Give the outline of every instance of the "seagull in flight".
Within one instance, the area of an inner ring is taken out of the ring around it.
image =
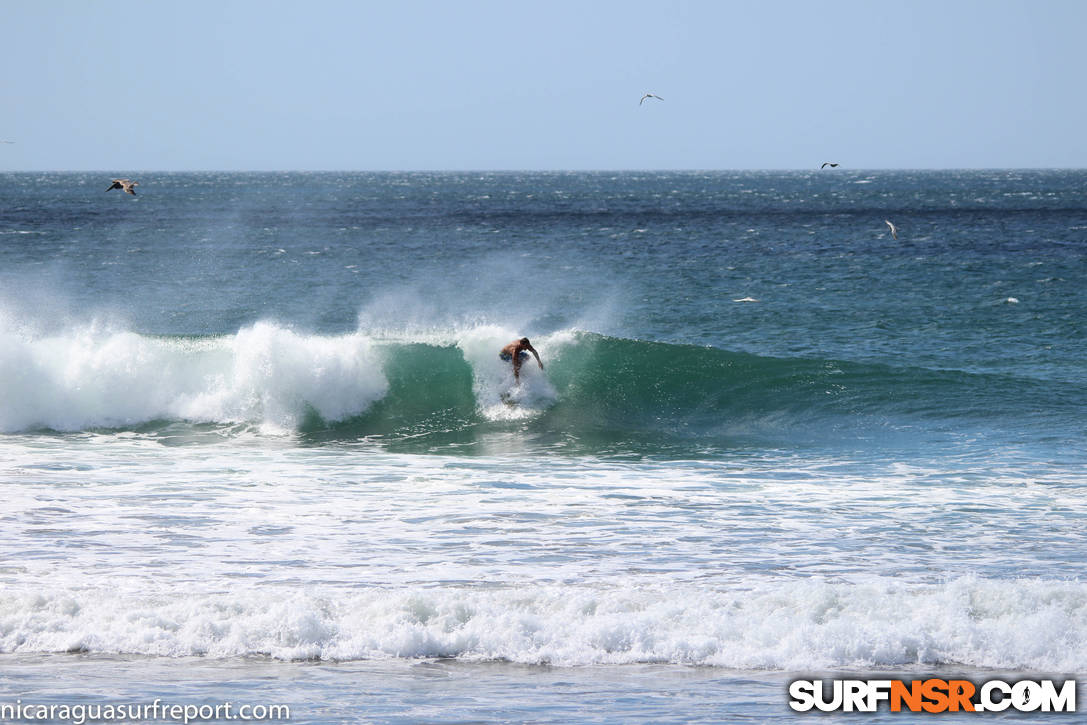
[[[112,179],[113,182],[111,186],[107,188],[107,191],[115,189],[120,189],[132,195],[137,195],[133,187],[137,186],[139,182],[134,182],[127,179]]]
[[[839,163],[829,162],[824,162],[821,166],[820,168],[822,169],[828,166],[829,166],[833,168],[837,168],[839,165]]]
[[[885,224],[886,223],[890,229],[893,238],[897,241],[897,228],[890,220],[885,220]]]
[[[647,98],[652,98],[663,101],[664,99],[654,94],[650,93],[646,93],[640,100],[639,105],[642,105]]]

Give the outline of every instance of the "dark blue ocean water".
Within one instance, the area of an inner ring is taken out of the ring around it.
[[[360,312],[384,296],[402,293],[417,298],[416,309],[398,310],[402,322],[456,322],[517,317],[536,331],[559,329],[595,314],[607,334],[776,354],[811,354],[892,362],[900,361],[1059,376],[1084,350],[1075,314],[1082,308],[1083,241],[1087,210],[1083,172],[1069,171],[945,172],[558,174],[150,174],[142,176],[138,197],[102,193],[101,174],[6,175],[3,179],[4,287],[53,273],[71,307],[119,311],[141,330],[156,334],[228,334],[260,318],[295,323],[323,333],[355,329]],[[883,222],[889,217],[903,232],[896,243]],[[736,307],[731,300],[754,297],[762,304]],[[1022,307],[1006,309],[1008,297],[1019,299]]]
[[[537,337],[571,329],[592,334],[571,369],[558,368],[560,408],[572,387],[591,376],[593,389],[574,404],[604,409],[605,427],[621,427],[624,418],[642,435],[658,416],[701,433],[729,417],[798,415],[798,426],[930,427],[967,433],[997,427],[1007,436],[988,445],[1028,441],[1074,446],[1085,398],[1085,233],[1087,229],[1087,175],[1074,171],[515,174],[145,174],[136,197],[104,191],[99,174],[8,175],[3,178],[1,291],[9,317],[43,330],[104,319],[146,336],[224,336],[264,320],[310,334],[362,333],[441,345],[465,329],[492,324]],[[427,360],[448,373],[429,383],[447,391],[457,386],[453,360]],[[902,233],[894,240],[883,220],[892,219]]]
[[[300,721],[337,721],[326,702],[359,676],[381,699],[349,698],[348,711],[381,722],[473,720],[484,706],[528,720],[610,722],[684,720],[650,683],[677,690],[698,722],[788,715],[782,687],[791,672],[1072,673],[1087,669],[1087,444],[1087,171],[819,171],[815,172],[584,173],[143,173],[135,196],[109,191],[110,173],[0,174],[0,484],[9,502],[0,535],[0,660],[38,684],[6,693],[50,694],[44,681],[102,665],[94,686],[150,700],[162,692],[132,668],[198,675],[172,697],[238,698],[228,682],[200,689],[221,671],[238,681],[301,677],[307,686],[288,694]],[[531,336],[545,368],[529,363],[518,386],[496,352],[520,335]],[[434,704],[449,682],[478,675],[487,679],[486,703]],[[611,719],[593,700],[594,687],[616,705]]]

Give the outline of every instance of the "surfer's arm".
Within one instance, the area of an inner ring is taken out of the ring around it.
[[[524,348],[531,352],[535,358],[540,368],[543,369],[542,361],[541,361],[539,356],[536,350],[530,345],[525,345]]]

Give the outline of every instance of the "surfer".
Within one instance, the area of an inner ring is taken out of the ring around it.
[[[544,368],[537,352],[532,346],[527,337],[523,337],[518,340],[516,340],[503,347],[499,354],[499,358],[505,362],[512,362],[515,381],[519,382],[519,373],[522,362],[528,359],[528,354],[530,351],[535,358],[541,370]]]

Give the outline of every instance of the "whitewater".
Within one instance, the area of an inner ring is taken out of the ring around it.
[[[702,722],[801,717],[787,708],[787,682],[803,676],[1074,678],[1087,669],[1087,523],[1084,229],[1083,172],[865,172],[861,173],[513,174],[303,174],[178,174],[146,174],[138,198],[106,197],[92,174],[4,174],[0,211],[0,695],[30,701],[154,700],[286,702],[297,722],[368,721]],[[519,385],[497,351],[520,335],[530,336],[546,367],[525,365]],[[895,218],[900,238],[893,244],[882,217]]]

